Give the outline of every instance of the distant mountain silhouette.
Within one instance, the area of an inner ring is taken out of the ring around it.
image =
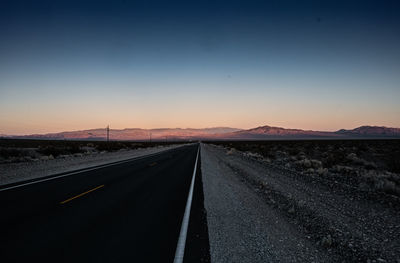
[[[341,129],[335,133],[345,135],[368,136],[375,136],[382,137],[380,136],[387,137],[399,137],[400,135],[400,128],[390,128],[382,126],[363,126],[350,130]]]
[[[316,131],[296,129],[288,129],[279,127],[265,126],[244,130],[227,127],[219,127],[199,129],[185,128],[187,129],[177,128],[143,129],[137,128],[115,129],[110,129],[110,138],[113,140],[149,140],[151,136],[151,140],[183,140],[192,139],[215,140],[227,140],[231,139],[236,140],[251,140],[284,139],[325,139],[358,138],[400,138],[400,128],[392,128],[377,126],[363,126],[349,130],[343,129],[333,132]],[[96,129],[77,131],[72,131],[56,133],[27,135],[23,136],[3,136],[3,137],[35,139],[42,139],[71,140],[75,139],[98,140],[104,140],[106,137],[106,128],[101,129]]]
[[[308,130],[294,129],[287,129],[279,127],[266,126],[262,126],[248,130],[244,130],[223,134],[217,135],[231,139],[252,139],[275,138],[311,138],[316,137],[320,138],[325,137],[334,137],[339,136],[331,132],[324,132]]]
[[[222,139],[314,139],[322,139],[358,138],[400,138],[400,128],[392,128],[373,126],[363,126],[350,130],[341,129],[341,130],[334,132],[314,131],[310,130],[292,129],[287,129],[279,127],[261,126],[256,128],[217,135],[215,136]]]
[[[202,138],[218,134],[233,132],[241,130],[236,128],[224,127],[214,127],[212,128],[196,129],[188,128],[184,129],[180,128],[169,128],[147,129],[136,128],[116,129],[110,129],[110,138],[113,140],[150,140],[150,136],[152,140],[174,140],[196,138]],[[41,139],[55,139],[62,140],[67,139],[71,140],[74,139],[103,140],[106,138],[106,129],[97,128],[99,129],[95,129],[76,131],[72,131],[55,133],[27,135],[21,136],[8,136],[6,137],[18,138]]]

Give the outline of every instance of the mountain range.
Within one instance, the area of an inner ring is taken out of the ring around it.
[[[139,128],[115,129],[110,129],[110,140],[117,140],[196,140],[200,139],[205,140],[257,140],[280,139],[330,139],[363,138],[400,138],[400,128],[392,128],[380,126],[363,126],[349,130],[343,129],[333,132],[280,128],[282,127],[261,126],[259,127],[245,130],[241,129],[226,127],[219,127],[199,129],[185,128],[187,129],[177,128],[143,129]],[[90,140],[104,140],[106,137],[106,128],[95,129],[54,133],[17,136],[10,136],[2,135],[0,137],[7,138],[42,139],[67,140],[81,139]]]

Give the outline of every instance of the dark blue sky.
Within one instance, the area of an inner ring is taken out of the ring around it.
[[[400,4],[396,1],[201,1],[197,2],[145,1],[2,1],[0,5],[0,121],[5,124],[0,133],[26,133],[97,127],[109,122],[116,127],[232,126],[244,128],[267,124],[281,126],[328,130],[353,127],[362,124],[400,126],[400,81]],[[110,105],[106,111],[104,104]]]

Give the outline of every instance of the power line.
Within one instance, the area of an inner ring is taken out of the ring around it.
[[[107,131],[107,144],[109,141],[109,124],[106,129]]]

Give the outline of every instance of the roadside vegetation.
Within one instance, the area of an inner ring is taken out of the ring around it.
[[[273,165],[297,172],[302,175],[313,176],[328,177],[340,182],[352,185],[362,190],[369,191],[381,191],[390,194],[400,196],[400,140],[300,140],[296,141],[215,141],[210,143],[226,147],[228,155],[234,151],[241,151],[247,156],[260,159]]]
[[[42,140],[20,139],[0,139],[0,163],[23,162],[46,160],[57,158],[63,158],[110,152],[125,150],[131,150],[150,147],[164,146],[184,142],[145,142],[123,141],[82,141],[60,140]]]
[[[281,248],[281,236],[296,236],[312,243],[316,248],[306,251],[303,246],[298,247],[305,255],[309,253],[324,254],[331,260],[298,260],[302,262],[400,262],[400,226],[400,183],[399,162],[400,140],[315,140],[313,141],[229,141],[211,142],[218,147],[204,147],[221,171],[225,170],[229,180],[244,185],[261,199],[275,222],[283,222],[290,225],[288,233],[279,233],[276,247]],[[272,232],[269,236],[275,235],[271,224],[266,223],[264,227]],[[219,171],[216,175],[224,175]]]

